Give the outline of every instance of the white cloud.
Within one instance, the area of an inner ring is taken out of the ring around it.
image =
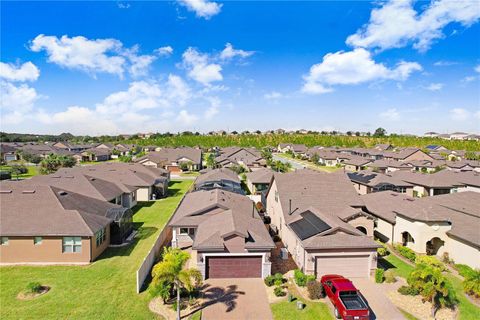
[[[10,63],[6,63],[0,62],[0,77],[8,81],[12,81],[12,82],[16,81],[20,82],[29,81],[34,81],[38,79],[40,72],[38,68],[31,62],[26,62],[19,66]]]
[[[186,110],[181,110],[176,118],[179,123],[186,126],[193,125],[191,124],[195,123],[198,119],[197,115],[191,114]]]
[[[432,65],[436,66],[441,67],[456,65],[458,64],[458,62],[452,61],[441,60],[436,62]]]
[[[46,36],[41,34],[31,41],[30,49],[35,52],[46,51],[49,62],[54,63],[62,67],[83,71],[93,75],[100,73],[108,73],[123,77],[124,72],[127,70],[135,77],[141,76],[147,74],[149,66],[157,57],[150,55],[138,55],[139,49],[138,44],[130,48],[125,48],[120,40],[112,39],[88,39],[82,36],[69,37],[65,35],[60,38],[53,36]]]
[[[204,116],[206,119],[210,119],[214,117],[215,115],[219,113],[219,111],[221,100],[217,97],[210,97],[206,99],[210,102],[210,107],[206,110]]]
[[[400,119],[400,114],[396,108],[392,108],[387,110],[386,111],[379,114],[380,117],[387,120],[392,121],[396,121]]]
[[[283,94],[280,93],[276,91],[272,91],[272,92],[265,94],[264,93],[264,98],[268,100],[274,100],[279,99],[283,97]]]
[[[480,65],[478,65],[473,69],[477,72],[480,73]]]
[[[26,84],[22,84],[17,86],[11,83],[0,81],[0,112],[2,116],[2,124],[15,124],[21,122],[26,114],[32,111],[34,104],[39,98],[39,96],[34,88],[30,87]]]
[[[167,97],[171,104],[177,104],[182,106],[186,104],[186,103],[192,96],[190,87],[188,85],[180,76],[170,74],[168,78],[167,87],[166,89],[167,93]]]
[[[480,119],[480,110],[479,110],[474,113],[474,117],[477,119]]]
[[[455,22],[462,24],[464,27],[468,27],[479,20],[480,16],[480,7],[477,1],[459,1],[445,0],[433,1],[420,13],[414,9],[414,2],[409,0],[405,1],[395,1],[391,1],[383,2],[381,6],[372,10],[369,23],[365,25],[354,34],[350,36],[346,39],[347,44],[358,47],[386,49],[391,48],[398,48],[413,43],[413,47],[420,51],[424,51],[428,50],[434,41],[444,37],[442,30],[446,25]]]
[[[442,83],[432,83],[430,84],[426,87],[424,88],[430,91],[440,91],[444,86],[444,84]]]
[[[348,52],[341,51],[325,55],[322,62],[312,66],[308,75],[304,76],[305,81],[303,86],[302,91],[308,93],[317,94],[329,92],[333,90],[332,85],[347,85],[358,84],[376,80],[396,80],[400,81],[405,80],[409,77],[411,73],[422,70],[422,68],[417,62],[407,62],[403,61],[397,64],[395,68],[391,69],[380,63],[376,63],[372,58],[370,52],[362,48],[358,48]]]
[[[195,12],[196,16],[202,18],[209,19],[220,12],[222,5],[217,3],[206,0],[178,0],[179,4],[185,7],[190,11]]]
[[[467,120],[470,116],[470,112],[465,109],[461,108],[455,108],[450,110],[450,115],[452,119],[452,120],[459,121],[463,121]]]
[[[209,62],[209,58],[207,54],[203,54],[197,51],[195,48],[190,47],[182,54],[183,60],[183,65],[188,71],[188,76],[196,81],[201,83],[207,86],[212,82],[224,80],[221,73],[222,67],[218,64]]]
[[[155,50],[154,52],[160,56],[171,56],[169,55],[173,54],[173,48],[170,46],[163,46],[165,47],[161,47]]]
[[[231,43],[226,43],[225,47],[220,54],[220,59],[223,60],[227,60],[232,59],[236,57],[242,58],[246,58],[254,54],[256,52],[252,51],[247,51],[239,49],[234,49]]]
[[[474,76],[468,76],[464,77],[461,81],[465,83],[468,83],[473,81],[477,78]]]

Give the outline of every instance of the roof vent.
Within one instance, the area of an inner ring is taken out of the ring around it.
[[[58,191],[58,193],[60,196],[64,196],[68,194],[66,191],[60,190],[62,191]]]
[[[12,193],[12,190],[0,190],[0,194],[7,194]]]
[[[23,190],[22,193],[25,194],[31,194],[35,193],[35,190],[31,189],[32,190]]]

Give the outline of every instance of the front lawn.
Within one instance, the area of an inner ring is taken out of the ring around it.
[[[456,277],[450,274],[447,274],[447,277],[450,281],[455,289],[456,295],[459,301],[458,307],[460,312],[459,319],[463,320],[469,320],[478,319],[478,315],[480,314],[480,308],[471,303],[466,297],[463,292],[463,288],[462,281]],[[414,267],[406,263],[397,257],[393,254],[391,254],[386,257],[382,258],[390,264],[387,268],[391,268],[395,270],[395,274],[406,279]]]
[[[39,167],[35,166],[26,166],[27,170],[28,170],[27,173],[23,174],[20,174],[18,177],[19,179],[25,179],[30,178],[39,174]],[[0,166],[0,171],[10,171],[11,167],[12,166],[6,165],[2,165],[4,166]],[[12,173],[12,178],[14,181],[17,177],[17,176],[13,174]]]
[[[271,308],[273,316],[275,320],[317,320],[327,320],[333,319],[327,305],[321,302],[303,302],[307,305],[302,310],[298,310],[296,305],[297,301],[295,300],[291,302],[284,301],[271,304]]]
[[[171,197],[153,202],[140,203],[135,210],[134,221],[138,234],[134,243],[128,247],[107,249],[97,261],[87,266],[13,266],[0,268],[0,319],[153,319],[157,318],[148,310],[149,295],[145,292],[136,294],[136,271],[158,235],[173,212],[179,202],[193,182],[189,180],[171,182],[169,190]],[[17,294],[25,288],[32,280],[51,287],[50,292],[33,300],[23,301],[16,299]]]

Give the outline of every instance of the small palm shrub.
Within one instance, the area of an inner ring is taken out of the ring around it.
[[[475,297],[480,298],[480,270],[476,269],[478,270],[472,270],[472,272],[466,275],[463,284],[464,292]]]
[[[434,256],[420,255],[416,257],[415,262],[417,264],[424,264],[440,269],[441,271],[445,271],[446,269],[445,265],[435,257]]]
[[[305,286],[307,281],[306,282],[306,278],[307,276],[299,269],[295,269],[294,274],[294,279],[297,285],[301,286],[301,287]]]
[[[384,247],[379,248],[377,250],[377,254],[381,257],[387,256],[389,253],[388,249]]]
[[[455,264],[454,266],[455,268],[459,273],[462,277],[466,278],[469,276],[474,274],[475,270],[469,266],[464,264]]]
[[[27,286],[27,292],[32,293],[40,293],[42,291],[43,287],[39,282],[30,282]]]
[[[383,283],[384,279],[384,270],[380,268],[377,268],[375,271],[375,282],[378,283]]]
[[[308,294],[310,299],[317,299],[324,298],[325,296],[324,288],[323,287],[320,282],[316,281],[311,281],[307,282],[307,288]]]

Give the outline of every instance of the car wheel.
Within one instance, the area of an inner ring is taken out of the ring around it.
[[[334,312],[335,316],[337,319],[341,319],[341,317],[339,313],[337,308],[335,306]]]

